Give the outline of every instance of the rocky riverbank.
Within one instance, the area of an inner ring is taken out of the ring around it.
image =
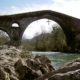
[[[51,62],[46,56],[37,56],[33,57],[31,53],[32,52],[30,52],[26,50],[18,49],[14,47],[9,47],[11,48],[0,48],[0,80],[80,80],[80,59],[78,59],[68,63],[61,68],[57,70],[56,70],[52,67]]]
[[[51,61],[45,56],[40,56],[32,57],[32,56],[31,52],[30,52],[26,50],[18,49],[14,47],[9,47],[11,48],[1,48],[0,51],[0,80],[33,80],[38,78],[45,74],[50,72],[54,70],[54,69],[51,64]]]
[[[80,59],[76,59],[78,60],[75,60],[67,64],[63,67],[57,70],[55,70],[47,74],[43,75],[44,76],[37,78],[39,79],[34,79],[37,80],[80,80]]]

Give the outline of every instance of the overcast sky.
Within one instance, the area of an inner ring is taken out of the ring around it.
[[[20,13],[32,11],[43,10],[51,10],[56,11],[70,15],[74,17],[76,17],[80,19],[80,0],[1,0],[0,3],[0,15],[4,15],[11,14]],[[39,23],[35,22],[31,24],[33,25],[30,25],[27,29],[28,29],[30,30],[26,30],[25,34],[28,38],[29,37],[35,34],[34,31],[37,32],[35,31],[41,31],[41,29],[39,26],[38,29],[37,29],[37,25],[44,26],[40,23],[45,22],[43,24],[47,25],[48,26],[47,21],[48,20],[45,20]],[[34,25],[36,26],[34,29],[34,30],[30,27],[30,26]],[[50,28],[48,27],[47,26],[46,30],[47,30]],[[52,22],[49,24],[52,25]]]

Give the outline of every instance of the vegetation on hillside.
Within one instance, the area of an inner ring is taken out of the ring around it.
[[[64,51],[65,50],[67,46],[66,42],[66,38],[63,31],[60,27],[55,26],[54,28],[53,26],[53,29],[51,33],[46,33],[44,30],[40,35],[36,34],[36,36],[30,40],[26,40],[22,41],[24,46],[24,48],[28,49],[29,50],[42,51]]]
[[[8,35],[6,34],[7,33],[1,30],[0,31],[0,45],[4,45],[5,44],[9,41],[10,41],[10,39]]]

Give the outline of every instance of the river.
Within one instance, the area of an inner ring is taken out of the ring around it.
[[[33,56],[38,55],[44,55],[48,57],[52,62],[53,67],[56,69],[58,69],[66,64],[66,63],[78,58],[80,58],[80,54],[73,53],[75,54],[71,53],[67,53],[57,52],[36,52],[34,51],[32,52]]]

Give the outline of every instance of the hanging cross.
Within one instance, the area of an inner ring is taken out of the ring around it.
[[[49,26],[50,23],[50,20],[48,18],[47,22]]]

